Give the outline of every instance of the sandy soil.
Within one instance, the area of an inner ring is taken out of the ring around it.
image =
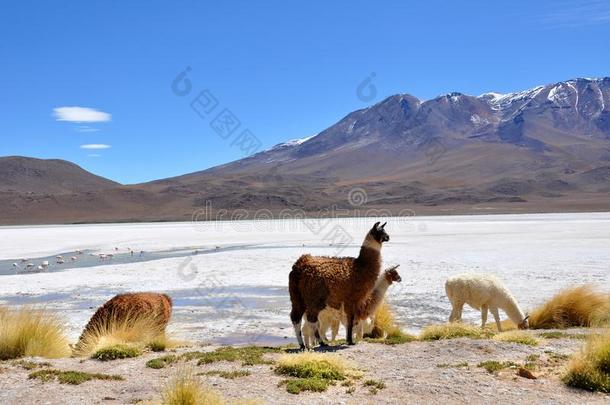
[[[67,359],[51,360],[52,366],[58,369],[120,374],[126,381],[92,381],[74,386],[28,379],[30,371],[11,361],[0,362],[0,403],[13,404],[99,404],[132,403],[137,401],[157,398],[168,379],[184,367],[192,367],[197,373],[212,370],[249,370],[251,375],[231,380],[215,376],[200,375],[201,381],[229,398],[257,398],[271,404],[381,403],[385,404],[410,403],[489,403],[494,402],[517,403],[610,403],[610,396],[567,388],[559,380],[568,361],[566,357],[582,345],[582,339],[565,338],[561,339],[545,339],[536,347],[486,340],[461,339],[431,342],[415,342],[394,346],[366,343],[352,347],[336,346],[330,349],[340,356],[353,362],[364,372],[364,378],[356,383],[354,393],[346,393],[347,388],[338,384],[323,393],[290,394],[277,384],[284,378],[275,374],[271,365],[243,366],[239,363],[220,362],[197,367],[196,361],[176,363],[158,371],[144,366],[147,360],[161,355],[157,353],[148,353],[138,358],[105,362],[94,360]],[[477,366],[480,362],[489,360],[510,361],[524,365],[527,355],[538,354],[536,381],[516,376],[516,369],[511,368],[492,374]],[[361,382],[367,379],[382,380],[387,386],[376,394],[371,393]],[[195,350],[214,350],[214,346],[179,348],[178,353]],[[278,354],[268,354],[269,359],[277,358]],[[456,365],[468,362],[468,368]],[[582,333],[575,329],[569,333]]]

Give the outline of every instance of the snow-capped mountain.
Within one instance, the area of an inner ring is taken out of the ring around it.
[[[33,203],[23,199],[2,203],[1,215],[12,218],[36,218],[34,210],[43,210],[48,221],[65,222],[65,218],[106,220],[159,219],[188,219],[193,211],[210,202],[218,209],[272,209],[297,208],[314,213],[330,206],[353,210],[347,198],[349,191],[356,187],[366,190],[366,207],[397,209],[408,208],[418,212],[524,212],[610,209],[610,78],[574,79],[507,94],[490,93],[474,96],[453,92],[424,101],[407,94],[393,95],[372,106],[350,113],[330,127],[311,137],[284,142],[247,158],[199,172],[140,185],[126,186],[102,192],[62,196],[61,204],[39,198]],[[54,218],[52,213],[60,205],[70,208]]]

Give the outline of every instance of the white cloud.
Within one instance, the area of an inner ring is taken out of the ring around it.
[[[98,150],[107,149],[111,148],[111,145],[103,144],[84,144],[80,146],[81,149],[94,150]]]
[[[82,125],[84,126],[80,126],[75,130],[78,132],[95,132],[99,131],[99,128],[89,127],[91,126]]]
[[[111,120],[111,114],[90,108],[73,106],[71,107],[60,107],[54,108],[54,115],[58,121],[79,122],[106,122]]]

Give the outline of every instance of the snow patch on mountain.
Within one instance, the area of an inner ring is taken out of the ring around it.
[[[300,145],[316,136],[317,134],[311,136],[303,138],[290,140],[276,145],[271,148],[271,150],[283,149],[283,148],[296,146]]]

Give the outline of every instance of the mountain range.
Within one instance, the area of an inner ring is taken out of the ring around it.
[[[527,212],[594,211],[610,210],[610,78],[592,79],[579,78],[508,94],[487,93],[479,96],[451,93],[425,101],[407,94],[394,95],[370,107],[352,112],[325,130],[309,138],[289,141],[240,160],[198,172],[136,185],[121,185],[94,175],[69,162],[18,157],[0,157],[0,224],[189,220],[199,209],[228,210],[225,219],[237,211],[241,219],[259,209],[268,209],[276,214],[285,209],[297,209],[314,216],[334,207],[344,214],[361,214],[367,209],[386,209],[392,212],[408,209],[417,214]]]

